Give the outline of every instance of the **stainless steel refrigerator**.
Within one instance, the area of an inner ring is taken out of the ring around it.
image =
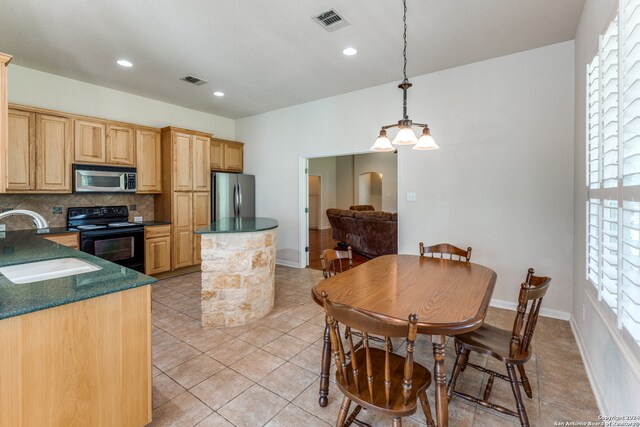
[[[211,204],[212,221],[227,217],[255,217],[255,177],[251,175],[231,173],[220,173],[216,172],[211,174],[211,187],[212,191]]]

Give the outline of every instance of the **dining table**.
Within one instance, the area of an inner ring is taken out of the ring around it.
[[[447,335],[454,335],[469,332],[479,328],[483,324],[496,281],[496,273],[489,268],[475,263],[416,255],[392,254],[374,258],[356,267],[321,281],[312,288],[312,296],[315,302],[322,305],[322,294],[325,290],[330,301],[347,305],[372,314],[406,321],[411,313],[418,316],[418,333],[431,336],[434,360],[435,404],[438,427],[448,426],[448,400],[446,391],[445,348]],[[322,355],[319,406],[327,406],[331,352],[328,324],[325,330]]]

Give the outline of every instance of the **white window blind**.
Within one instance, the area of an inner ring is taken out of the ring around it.
[[[589,194],[586,206],[586,277],[593,285],[598,299],[611,313],[610,322],[615,322],[620,334],[631,347],[640,360],[640,0],[620,0],[619,13],[600,37],[598,53],[586,68],[586,184]]]

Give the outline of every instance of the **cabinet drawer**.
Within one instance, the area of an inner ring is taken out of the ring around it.
[[[145,239],[149,239],[153,238],[160,237],[170,236],[171,230],[171,225],[161,225],[157,226],[149,226],[145,227]]]
[[[74,249],[79,249],[79,233],[75,232],[70,232],[70,233],[51,235],[41,236],[46,239],[57,243],[66,246],[70,247]]]

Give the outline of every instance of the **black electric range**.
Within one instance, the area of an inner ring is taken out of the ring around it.
[[[128,222],[129,212],[127,206],[99,206],[95,207],[72,207],[67,210],[67,227],[80,231],[80,249],[85,252],[138,271],[144,272],[144,227],[140,224]]]

